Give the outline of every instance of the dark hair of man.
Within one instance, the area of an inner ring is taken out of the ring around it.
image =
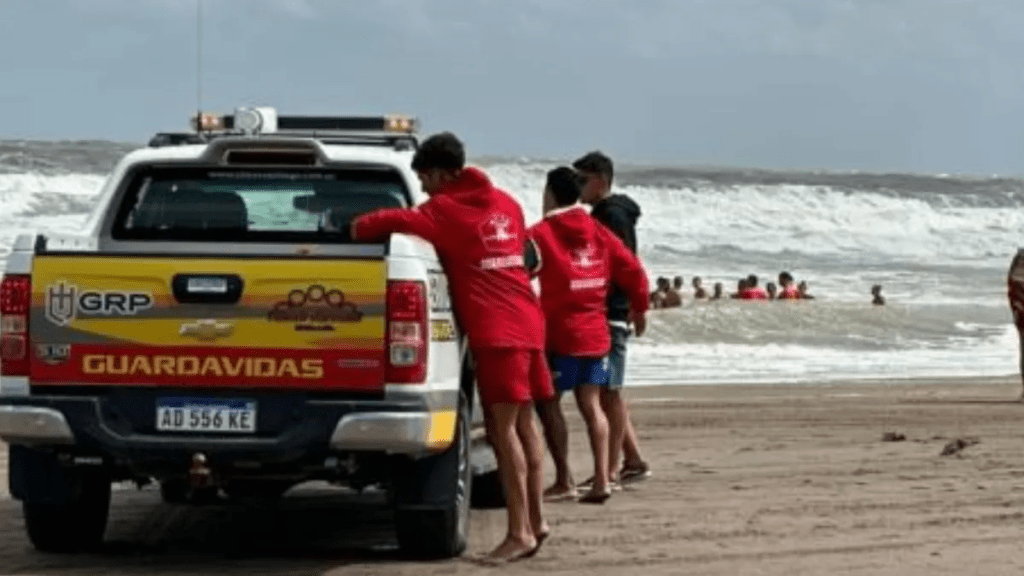
[[[592,151],[579,158],[573,163],[573,167],[577,170],[588,173],[602,175],[610,185],[613,178],[613,164],[611,159],[606,155],[599,151]]]
[[[546,187],[551,193],[558,207],[562,207],[569,206],[578,202],[581,195],[581,185],[580,178],[573,169],[565,166],[561,166],[552,170],[547,173]]]
[[[465,164],[465,151],[462,143],[452,132],[442,132],[431,136],[422,142],[415,153],[412,162],[412,169],[417,172],[424,172],[435,169],[455,172],[462,169]]]

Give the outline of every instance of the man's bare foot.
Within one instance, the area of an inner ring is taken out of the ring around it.
[[[571,485],[568,486],[555,484],[544,490],[543,495],[543,500],[546,502],[561,502],[569,500],[574,500],[577,496],[577,491],[575,487]]]
[[[511,562],[527,557],[531,552],[535,553],[537,545],[536,539],[532,538],[528,541],[507,536],[505,540],[490,552],[480,558],[484,561],[497,564]]]
[[[531,558],[537,554],[545,540],[550,536],[550,528],[545,521],[540,528],[534,528],[534,533],[536,540],[536,544],[532,550],[523,555],[523,558]]]

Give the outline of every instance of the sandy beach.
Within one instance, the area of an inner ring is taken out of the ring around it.
[[[1024,530],[1024,415],[1018,378],[792,385],[654,387],[631,390],[636,425],[655,476],[615,495],[604,507],[557,503],[547,508],[554,534],[536,558],[501,568],[507,574],[793,575],[845,574],[1020,574],[1024,565],[1019,549]],[[411,575],[496,573],[461,560],[428,563],[404,561],[396,552],[387,511],[377,504],[338,494],[325,501],[316,493],[302,492],[269,510],[170,507],[161,503],[155,489],[116,491],[104,552],[78,556],[44,555],[32,550],[23,532],[20,506],[6,495],[6,477],[0,479],[0,574],[120,574]],[[470,554],[484,551],[503,536],[504,518],[502,510],[474,510]],[[572,429],[572,460],[579,479],[589,475],[589,456],[580,418],[567,403]],[[947,445],[961,438],[965,447],[953,454],[941,455]]]

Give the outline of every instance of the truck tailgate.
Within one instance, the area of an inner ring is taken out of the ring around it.
[[[154,386],[378,392],[383,389],[385,366],[385,327],[386,265],[383,259],[233,258],[66,254],[37,255],[32,274],[31,347],[31,385],[36,386],[73,385]]]

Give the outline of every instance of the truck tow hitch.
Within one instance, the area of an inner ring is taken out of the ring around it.
[[[189,486],[194,491],[206,489],[211,487],[213,483],[211,470],[208,465],[207,457],[201,453],[197,453],[192,456],[192,461],[189,473]]]

